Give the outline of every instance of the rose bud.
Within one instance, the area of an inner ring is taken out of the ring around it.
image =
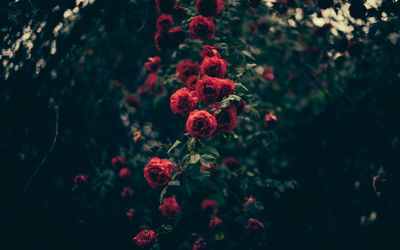
[[[204,42],[209,40],[213,37],[215,36],[215,25],[213,21],[212,20],[202,16],[195,16],[192,20],[189,25],[190,35],[193,39],[198,39]]]
[[[88,182],[88,177],[86,175],[82,174],[79,174],[75,176],[74,179],[75,186],[79,187],[87,184]]]
[[[203,60],[207,57],[214,57],[221,58],[221,57],[216,47],[207,45],[203,46],[201,53],[200,51],[200,56]]]
[[[361,55],[363,50],[363,44],[358,40],[353,40],[348,42],[348,48],[347,48],[350,55],[351,56],[357,57]]]
[[[232,157],[227,157],[229,158],[225,158],[222,163],[224,165],[231,171],[234,171],[240,168],[240,164],[239,162],[236,158]]]
[[[156,22],[156,26],[157,30],[167,31],[172,28],[173,24],[173,19],[171,15],[163,14],[160,16],[159,16]]]
[[[263,223],[262,223],[259,221],[255,219],[251,218],[248,219],[248,225],[247,223],[246,229],[250,232],[259,232],[264,231],[264,227]]]
[[[174,9],[175,9],[177,4],[177,0],[155,0],[156,2],[156,7],[158,11],[158,12],[170,14],[173,13]]]
[[[121,196],[124,198],[128,198],[133,196],[133,190],[131,188],[127,187],[123,187],[123,191],[121,192]]]
[[[157,189],[166,185],[171,179],[172,173],[172,169],[173,169],[175,165],[167,159],[162,159],[155,157],[153,157],[144,169],[144,176],[147,181],[152,188]]]
[[[333,0],[318,0],[318,7],[321,9],[325,9],[329,8],[333,6],[334,2]]]
[[[171,220],[175,218],[179,213],[181,208],[174,197],[170,197],[172,198],[164,198],[163,200],[163,204],[161,205],[159,205],[159,209],[164,217],[165,217]]]
[[[112,166],[117,167],[118,167],[118,168],[123,166],[127,164],[126,158],[123,156],[115,156],[117,157],[112,158],[111,162]]]
[[[365,6],[362,1],[359,2],[357,1],[353,3],[352,2],[349,8],[349,10],[350,14],[353,18],[358,19],[364,18],[367,12],[367,10]]]
[[[217,217],[213,217],[210,221],[209,224],[209,228],[214,228],[218,227],[222,224],[222,220],[221,219]]]
[[[214,116],[212,116],[209,112],[205,111],[204,111],[195,110],[190,113],[188,120],[187,118],[186,128],[187,132],[193,137],[198,139],[200,138],[213,137],[214,133],[216,130],[217,126],[217,122]]]
[[[215,114],[215,118],[217,122],[217,132],[223,132],[228,133],[232,131],[236,128],[237,124],[237,115],[236,106],[234,105],[230,105],[229,107],[221,109],[221,110],[222,111],[217,114]],[[219,104],[219,102],[212,106],[218,108]]]
[[[208,214],[216,214],[218,210],[217,204],[214,200],[206,199],[202,201],[201,206],[202,211]]]
[[[195,107],[198,103],[198,100],[197,95],[195,91],[191,91],[187,88],[183,88],[178,90],[173,94],[171,95],[170,100],[170,105],[171,109],[175,114],[179,113],[183,115],[189,115],[191,111],[193,111]]]
[[[157,56],[155,57],[149,57],[147,62],[145,64],[145,69],[150,72],[156,71],[160,69],[161,67],[161,58]]]
[[[127,168],[121,168],[119,174],[120,178],[124,180],[129,178],[131,175],[131,171]]]
[[[392,174],[384,173],[374,179],[374,186],[375,190],[385,196],[394,194],[398,190],[399,186],[399,179],[395,176]]]
[[[196,89],[197,95],[200,101],[201,101],[205,104],[213,104],[217,102],[220,97],[220,89],[221,85],[219,80],[218,78],[210,77],[206,75],[201,78],[201,80],[197,81],[196,85]]]
[[[184,43],[185,39],[186,39],[186,35],[182,28],[180,27],[175,27],[171,29],[168,32],[171,46],[174,47],[176,47],[183,43]]]
[[[243,210],[243,212],[246,212],[247,211],[247,207],[251,204],[254,204],[256,201],[256,199],[251,197],[244,203]]]
[[[271,113],[266,115],[265,114],[264,121],[264,125],[268,128],[274,128],[276,125],[278,121],[277,117]]]
[[[132,107],[137,108],[141,106],[141,104],[139,100],[136,96],[132,95],[128,95],[125,100],[126,104],[130,107]]]
[[[186,83],[189,77],[194,76],[198,77],[199,67],[198,62],[193,62],[189,59],[186,59],[179,63],[176,69],[176,71],[178,74],[178,80],[182,82],[182,83]]]
[[[201,15],[206,17],[215,16],[219,15],[222,11],[224,6],[224,1],[222,0],[197,0],[196,5],[196,9]]]
[[[132,209],[129,209],[126,213],[126,215],[131,221],[136,214],[136,211],[135,210],[131,208]]]
[[[272,81],[275,77],[273,72],[273,68],[271,67],[266,67],[268,68],[264,68],[264,73],[263,71],[262,77],[266,80]]]
[[[147,230],[147,229],[138,233],[133,239],[133,240],[136,245],[144,247],[154,243],[158,242],[158,240],[154,231],[152,230]]]
[[[188,88],[191,90],[195,90],[196,85],[198,80],[198,76],[197,75],[193,75],[189,77],[188,77],[185,84],[187,87]]]
[[[223,78],[226,73],[227,68],[227,64],[225,60],[217,57],[205,57],[205,58],[202,62],[200,69],[201,74],[202,76],[207,75],[211,77]]]
[[[193,250],[206,249],[207,247],[207,245],[204,239],[202,238],[197,238],[197,239],[194,244],[193,249]]]

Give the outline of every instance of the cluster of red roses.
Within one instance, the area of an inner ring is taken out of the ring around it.
[[[178,79],[187,86],[178,90],[170,96],[170,102],[171,110],[175,113],[179,113],[185,116],[189,115],[186,125],[187,132],[194,138],[200,138],[213,137],[216,132],[231,132],[236,126],[236,115],[242,111],[245,105],[244,101],[239,102],[220,109],[220,102],[226,97],[235,93],[235,85],[231,80],[222,78],[225,76],[227,64],[221,57],[217,49],[212,46],[204,46],[200,54],[201,58],[203,59],[200,68],[197,61],[193,63],[190,59],[183,60],[177,67]],[[204,105],[209,105],[210,112],[206,110],[199,110],[195,109],[200,100]],[[202,77],[199,79],[199,72]]]
[[[163,13],[157,20],[156,26],[157,30],[154,37],[155,44],[158,50],[162,50],[175,47],[184,42],[186,35],[181,26],[172,28],[173,24],[173,15],[183,9],[182,7],[177,5],[177,0],[156,0],[156,7],[159,12]],[[196,5],[196,9],[200,15],[195,16],[192,20],[189,25],[190,36],[194,39],[198,39],[202,41],[207,41],[215,36],[215,25],[212,18],[221,14],[224,4],[223,0],[197,0]]]

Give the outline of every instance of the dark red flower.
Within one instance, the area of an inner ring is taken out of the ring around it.
[[[137,108],[141,106],[141,104],[139,100],[136,96],[132,95],[128,95],[125,100],[125,101],[128,106]]]
[[[221,109],[221,110],[222,111],[217,114],[215,114],[215,118],[217,122],[217,132],[223,132],[228,133],[235,129],[237,125],[236,112],[237,114],[236,106],[234,105],[230,105],[229,107]],[[219,104],[218,102],[216,105],[213,105],[217,108]]]
[[[264,68],[264,71],[262,75],[263,79],[271,81],[275,78],[273,71],[273,68],[271,67],[268,67]]]
[[[178,46],[185,41],[186,35],[182,28],[180,27],[175,27],[171,29],[168,32],[170,39],[170,43],[172,47],[176,47]]]
[[[247,223],[246,229],[250,232],[255,232],[264,231],[264,227],[263,223],[262,223],[259,221],[255,219],[251,218],[248,219],[248,225]]]
[[[171,95],[170,99],[170,103],[171,109],[174,114],[179,113],[183,115],[189,115],[190,112],[194,110],[195,106],[198,104],[198,100],[197,95],[195,91],[191,91],[187,88],[183,88],[178,90],[173,94]]]
[[[147,230],[147,229],[138,233],[133,239],[133,240],[136,245],[144,247],[145,246],[154,243],[158,242],[158,240],[154,231],[152,230]]]
[[[123,156],[117,156],[113,158],[112,157],[111,164],[115,167],[121,167],[127,164],[126,158]]]
[[[156,9],[157,7],[158,12],[170,14],[173,13],[174,9],[175,9],[177,4],[177,0],[155,0],[156,4]]]
[[[75,186],[80,187],[78,186],[82,186],[88,183],[88,177],[86,175],[82,174],[79,174],[75,176],[74,179]]]
[[[144,169],[144,176],[147,181],[152,188],[156,189],[166,185],[171,179],[172,171],[175,165],[167,159],[160,159],[156,157],[153,157]]]
[[[204,47],[203,45],[202,51],[200,53],[200,57],[204,60],[205,57],[214,57],[221,58],[221,57],[216,47],[207,45],[205,45]]]
[[[186,83],[188,79],[190,76],[194,76],[198,77],[199,67],[198,62],[191,62],[193,61],[189,59],[185,59],[180,63],[179,63],[176,69],[176,71],[178,74],[178,80],[182,82],[182,83]]]
[[[235,94],[235,84],[229,79],[221,79],[219,80],[220,86],[220,93],[219,98],[220,102],[224,97]]]
[[[192,20],[189,25],[190,34],[193,39],[199,39],[202,41],[207,41],[211,39],[211,38],[215,36],[215,25],[213,21],[212,20],[202,16],[195,16]]]
[[[158,95],[166,91],[165,87],[161,86],[163,85],[163,82],[161,82],[159,87],[157,86],[158,78],[158,74],[157,72],[153,72],[149,74],[148,75],[144,83],[144,91],[150,91],[152,94],[157,95]]]
[[[208,214],[216,214],[218,210],[218,208],[217,204],[214,200],[206,199],[202,201],[201,206],[202,211]]]
[[[278,121],[277,117],[271,113],[266,115],[265,114],[264,120],[264,124],[267,128],[271,128],[275,127]]]
[[[163,200],[163,204],[159,205],[159,209],[164,217],[165,217],[171,220],[172,219],[174,219],[179,213],[181,208],[174,197],[169,197],[171,198],[164,198]]]
[[[170,37],[170,33],[169,35],[168,31],[158,30],[155,34],[154,40],[157,50],[159,50],[159,51],[168,49],[172,47],[172,43]]]
[[[191,90],[195,90],[196,85],[198,80],[198,76],[197,75],[193,75],[189,77],[188,77],[185,84],[187,87],[188,88]]]
[[[132,197],[133,193],[133,190],[131,188],[127,187],[123,187],[123,191],[121,192],[121,196],[124,198]]]
[[[129,168],[121,168],[119,174],[120,178],[122,179],[126,179],[130,177],[131,175],[131,170],[130,172]]]
[[[133,208],[129,209],[126,213],[126,215],[131,221],[133,218],[136,214],[136,213],[135,209],[131,209]]]
[[[222,0],[197,0],[196,5],[196,10],[203,16],[207,17],[219,15],[222,11],[224,6],[224,1]]]
[[[209,224],[209,228],[214,228],[218,227],[222,224],[222,220],[221,219],[217,217],[213,217],[210,221]]]
[[[186,127],[187,132],[193,137],[196,138],[201,138],[212,137],[217,127],[217,123],[215,117],[210,114],[209,112],[202,110],[203,111],[195,110],[190,113],[190,114],[187,120]]]
[[[197,238],[197,239],[194,244],[193,249],[194,250],[204,249],[208,246],[207,245],[204,239],[202,238]]]
[[[167,31],[172,28],[174,21],[173,23],[173,19],[172,15],[164,14],[163,14],[159,16],[156,22],[156,26],[157,30]]]
[[[234,171],[240,168],[240,164],[239,162],[236,158],[232,157],[228,157],[223,160],[222,164],[226,166],[229,170]]]
[[[205,75],[196,84],[196,90],[199,100],[206,104],[213,104],[218,101],[218,100],[220,96],[220,79],[212,77]]]
[[[205,57],[205,58],[202,62],[200,69],[201,75],[207,75],[213,77],[223,78],[226,72],[227,66],[227,64],[225,60],[217,57]]]

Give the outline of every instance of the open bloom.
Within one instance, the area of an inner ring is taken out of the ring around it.
[[[151,187],[156,189],[160,187],[165,186],[171,179],[172,169],[173,169],[175,165],[167,159],[162,159],[155,157],[153,157],[144,169],[144,176],[147,181]]]

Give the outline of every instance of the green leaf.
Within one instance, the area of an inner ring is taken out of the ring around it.
[[[179,180],[172,180],[174,181],[170,181],[168,184],[168,186],[180,186],[181,185]]]
[[[161,191],[159,199],[160,203],[164,202],[163,201],[163,199],[167,192],[167,187],[169,186],[167,186]]]
[[[181,145],[181,141],[177,140],[176,140],[174,144],[171,146],[167,152],[168,156],[170,154],[172,150],[178,146],[180,143]]]
[[[194,164],[198,163],[201,157],[200,154],[194,154],[190,156],[190,161],[189,159],[190,164]]]
[[[235,89],[236,93],[245,93],[249,91],[242,83],[235,83]]]

